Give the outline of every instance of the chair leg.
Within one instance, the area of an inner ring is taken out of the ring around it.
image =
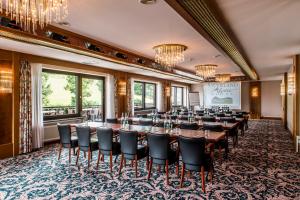
[[[153,163],[153,158],[150,158],[150,161],[148,173],[148,178],[147,179],[149,180],[151,176],[152,165]]]
[[[184,179],[185,171],[185,165],[183,162],[182,168],[181,177],[180,184],[180,188],[182,188]]]
[[[179,175],[179,163],[177,161],[176,166],[176,174],[178,178]]]
[[[161,171],[161,167],[162,166],[158,165],[158,169],[157,169],[159,173]]]
[[[69,163],[71,163],[71,147],[69,147]]]
[[[75,152],[75,147],[73,147],[73,155],[77,154]]]
[[[138,162],[137,159],[137,155],[135,155],[135,167],[136,179],[137,177],[138,173],[137,175],[138,171],[137,173]]]
[[[110,151],[110,170],[112,174],[113,163],[112,162],[112,151]]]
[[[88,169],[90,166],[90,164],[91,152],[89,148],[88,153]]]
[[[134,160],[131,160],[131,166],[133,169],[134,161]]]
[[[84,158],[86,158],[86,152],[84,152]]]
[[[101,153],[99,149],[98,154],[97,164],[97,168],[98,168],[100,161]]]
[[[205,175],[204,166],[202,166],[201,169],[201,176],[202,186],[202,190],[205,194]]]
[[[121,171],[123,167],[124,157],[123,152],[121,155],[120,167],[119,170],[119,176],[121,173]]]
[[[166,184],[169,185],[169,169],[167,168],[169,168],[168,164],[168,160],[166,160],[166,164],[165,169],[166,167],[165,171],[166,169]]]
[[[59,149],[58,156],[58,160],[60,160],[61,152],[62,148],[62,144],[60,144]]]
[[[80,148],[77,149],[77,153],[76,166],[78,163],[80,151]]]
[[[115,160],[114,158],[114,163],[116,163],[119,156],[120,155],[116,155]]]

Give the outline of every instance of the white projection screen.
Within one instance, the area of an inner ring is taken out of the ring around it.
[[[213,106],[227,106],[232,109],[241,109],[241,82],[233,82],[219,83],[216,82],[212,83],[205,83],[204,86],[204,105],[207,109]]]

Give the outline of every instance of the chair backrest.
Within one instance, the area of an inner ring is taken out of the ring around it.
[[[206,141],[204,137],[200,138],[190,138],[182,136],[179,136],[179,145],[183,163],[187,164],[192,165],[200,166],[204,164],[205,158],[205,145]]]
[[[215,117],[207,116],[205,116],[201,118],[203,122],[215,122],[216,121]]]
[[[223,113],[219,113],[215,115],[218,117],[225,117],[225,114]]]
[[[238,118],[243,118],[243,114],[233,114],[230,116]]]
[[[213,131],[220,132],[224,131],[224,129],[222,125],[218,124],[205,124],[204,122],[203,126],[203,130],[208,130]]]
[[[116,118],[107,118],[106,121],[108,123],[117,124],[118,123],[118,119]]]
[[[138,132],[136,131],[127,131],[121,130],[119,131],[120,137],[121,149],[122,153],[127,154],[133,155],[137,154],[138,135]]]
[[[112,150],[113,134],[113,130],[110,128],[97,128],[96,132],[97,134],[99,149],[105,151],[110,151]]]
[[[77,129],[76,130],[78,138],[78,146],[79,146],[81,150],[86,151],[90,150],[89,149],[90,143],[91,134],[90,136],[90,127],[84,126],[79,126],[75,128]]]
[[[63,125],[57,124],[58,130],[59,131],[60,143],[64,146],[71,143],[71,129],[70,125]]]
[[[188,120],[188,116],[184,115],[186,116],[182,116],[181,115],[180,120]]]
[[[139,125],[146,126],[153,126],[153,120],[151,119],[142,119],[140,120],[139,121]]]
[[[198,130],[199,129],[199,125],[196,123],[181,123],[180,125],[180,129],[194,130]]]
[[[169,141],[169,135],[167,134],[155,134],[151,133],[147,135],[149,150],[149,154],[152,158],[164,160],[168,159]]]
[[[236,119],[231,117],[221,117],[220,120],[222,122],[227,121],[229,123],[235,123],[236,121]]]

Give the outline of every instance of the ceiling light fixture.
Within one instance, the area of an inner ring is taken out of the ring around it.
[[[202,65],[199,65],[195,66],[196,71],[196,75],[200,76],[201,77],[205,80],[206,80],[214,76],[215,74],[216,69],[217,65],[213,64],[206,64]]]
[[[215,77],[215,81],[220,82],[229,82],[231,79],[231,74],[216,74]]]
[[[139,0],[140,3],[145,4],[147,5],[156,3],[156,0]]]
[[[170,70],[177,64],[184,62],[184,51],[188,48],[184,45],[178,44],[161,44],[163,45],[154,46],[153,48],[155,52],[155,61]]]
[[[8,17],[9,15],[12,20],[16,20],[16,23],[20,25],[22,29],[26,31],[35,33],[37,27],[44,28],[48,24],[55,22],[59,22],[65,18],[68,14],[68,0],[0,0],[0,13],[5,13]]]

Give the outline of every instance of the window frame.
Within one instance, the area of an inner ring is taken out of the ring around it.
[[[77,113],[75,114],[68,114],[52,116],[43,116],[43,120],[45,121],[63,119],[72,118],[81,117],[82,107],[82,79],[85,78],[89,79],[102,80],[103,82],[103,95],[102,99],[103,105],[102,104],[103,122],[105,119],[105,93],[106,95],[105,86],[105,77],[101,76],[86,74],[72,72],[64,71],[49,69],[44,68],[43,70],[42,68],[42,73],[58,74],[67,75],[72,75],[77,77],[77,81],[76,85],[77,89],[77,96],[76,103]]]
[[[184,98],[184,87],[178,86],[171,86],[171,92],[173,87],[174,89],[174,95],[173,92],[171,95],[173,96],[173,94],[175,98],[174,98],[175,102],[171,102],[172,106],[184,106],[184,100],[183,102]],[[182,90],[181,99],[182,104],[180,105],[177,104],[177,89],[180,88]],[[171,98],[171,99],[173,98],[172,96]]]
[[[138,81],[134,81],[133,86],[133,88],[135,83],[139,83],[142,84],[142,108],[136,108],[133,104],[134,108],[134,111],[143,111],[147,110],[156,109],[157,103],[157,84],[149,82]],[[146,84],[153,85],[154,87],[154,107],[146,107]],[[134,95],[133,97],[133,103],[134,101]],[[135,95],[135,94],[136,93],[132,94]]]

